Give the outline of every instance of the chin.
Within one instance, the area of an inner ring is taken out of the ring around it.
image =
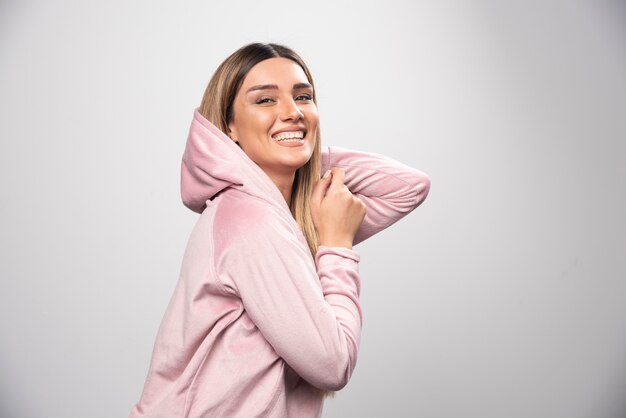
[[[304,148],[291,150],[289,153],[283,153],[277,160],[277,164],[293,170],[297,170],[303,166],[312,158],[313,150],[308,149]]]
[[[307,164],[311,157],[311,154],[306,157],[295,159],[290,159],[286,161],[284,160],[279,163],[280,166],[286,171],[295,171],[301,168],[305,165]]]

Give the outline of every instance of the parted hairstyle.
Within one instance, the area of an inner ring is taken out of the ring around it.
[[[213,75],[205,91],[199,110],[202,115],[226,134],[229,134],[229,124],[233,118],[233,102],[246,76],[253,66],[264,60],[279,57],[290,59],[299,65],[304,72],[310,84],[315,86],[310,72],[303,60],[296,52],[285,46],[272,43],[252,43],[242,47],[230,55],[222,62]],[[310,251],[314,257],[319,245],[319,239],[310,212],[310,199],[314,184],[320,177],[321,141],[319,125],[315,139],[316,143],[311,157],[307,163],[296,171],[289,206],[293,216],[305,235]],[[313,102],[317,104],[315,94],[315,88],[313,87]]]

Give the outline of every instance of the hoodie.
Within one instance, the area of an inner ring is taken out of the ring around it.
[[[304,236],[281,193],[271,180],[233,141],[195,109],[182,161],[181,192],[184,205],[201,214],[191,233],[184,256],[178,282],[159,328],[146,381],[139,401],[131,411],[130,418],[263,417],[321,417],[324,398],[320,390],[339,390],[348,382],[356,364],[362,323],[362,314],[359,301],[360,285],[358,270],[359,256],[353,249],[323,246],[312,256]],[[380,155],[330,147],[322,153],[322,173],[333,166],[345,169],[345,185],[366,204],[366,216],[355,237],[354,245],[394,223],[418,206],[428,196],[430,178],[422,172]]]

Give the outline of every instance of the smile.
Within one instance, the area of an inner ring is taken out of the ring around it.
[[[297,142],[301,141],[304,137],[305,135],[304,131],[291,131],[287,132],[282,132],[272,136],[272,139],[278,142]]]

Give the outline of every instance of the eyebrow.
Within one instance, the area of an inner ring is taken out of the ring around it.
[[[275,90],[279,87],[275,84],[265,84],[263,85],[258,85],[250,87],[246,92],[247,93],[252,92],[250,91],[264,90],[268,90],[272,89]],[[312,89],[312,85],[308,83],[297,83],[293,85],[293,90],[299,90],[308,88]]]

